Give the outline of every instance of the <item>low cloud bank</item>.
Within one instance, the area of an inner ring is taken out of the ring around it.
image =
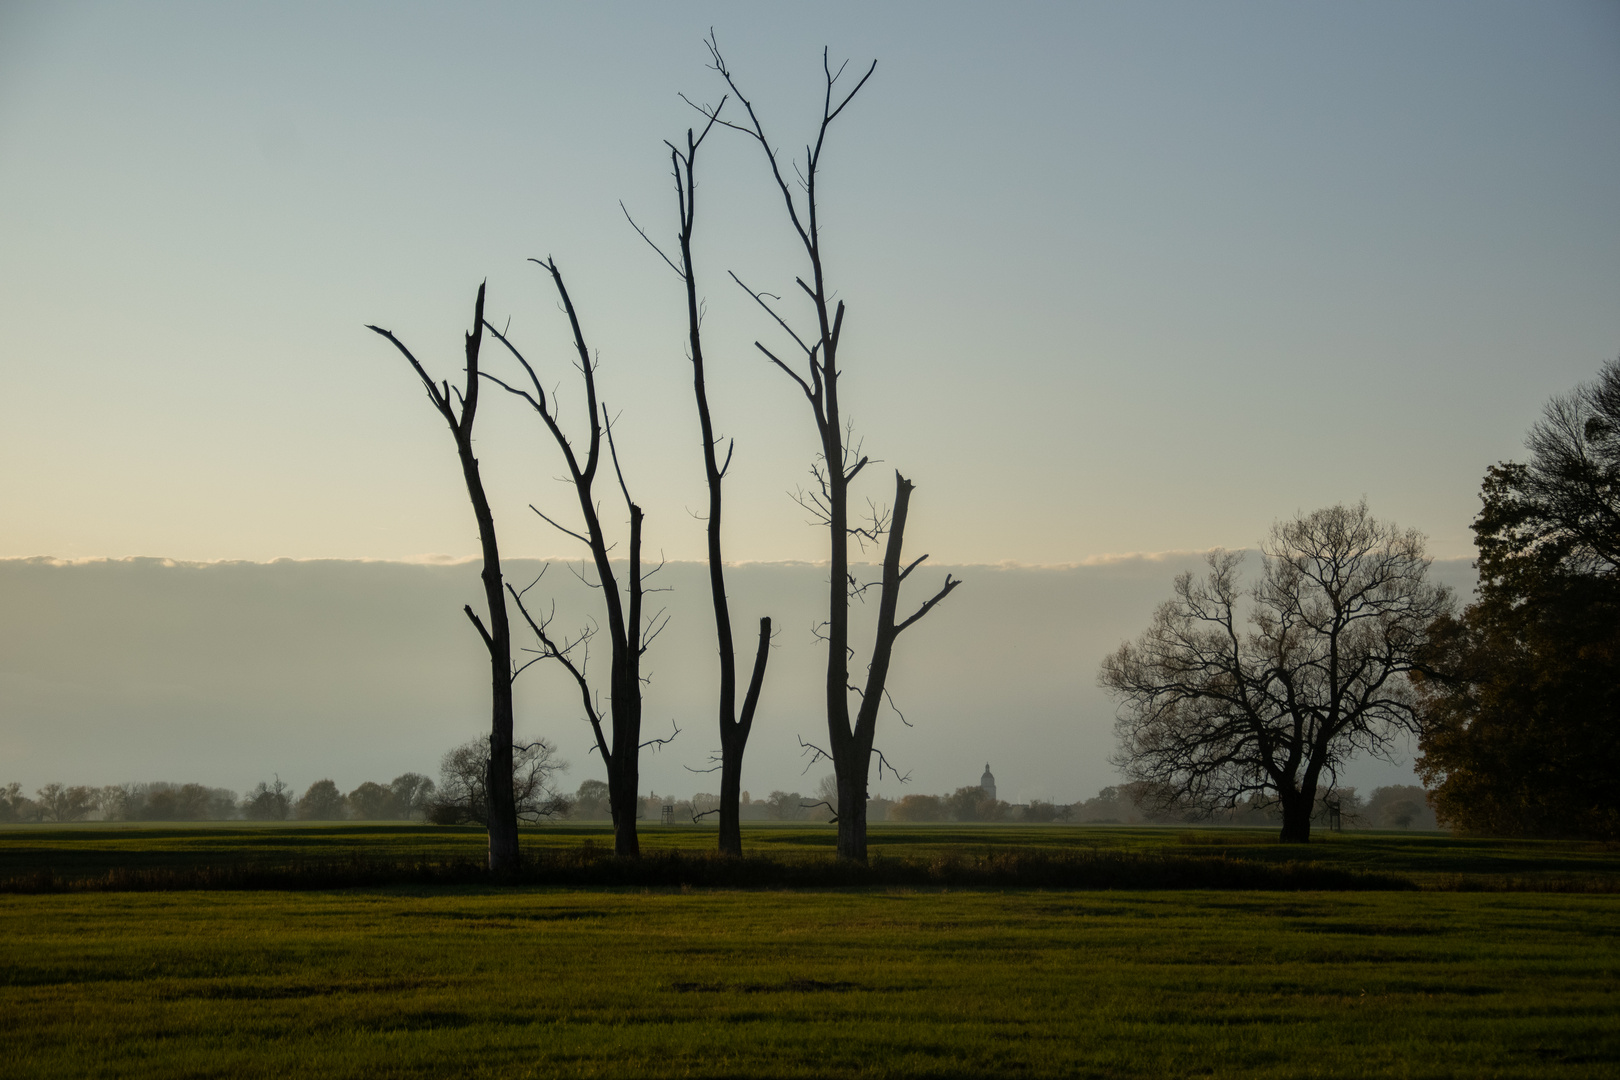
[[[460,606],[482,604],[477,565],[344,561],[182,563],[160,559],[74,561],[23,559],[0,561],[0,782],[102,784],[162,779],[246,788],[277,773],[298,789],[329,776],[343,788],[409,771],[434,772],[444,750],[478,733],[486,722],[488,662]],[[880,723],[879,744],[913,784],[875,783],[883,794],[947,790],[975,782],[989,760],[1007,801],[1082,799],[1117,779],[1105,760],[1112,746],[1112,704],[1095,686],[1096,665],[1122,640],[1140,633],[1177,573],[1203,565],[1198,552],[1117,556],[1068,567],[984,566],[919,568],[914,603],[948,570],[966,581],[947,603],[903,636],[890,686],[909,727],[892,711]],[[821,652],[811,633],[827,588],[825,567],[803,563],[745,563],[728,571],[734,624],[745,642],[760,615],[772,615],[777,632],[766,689],[745,765],[744,786],[754,792],[809,789],[828,769],[824,762],[804,773],[798,740],[823,741]],[[649,653],[646,723],[649,736],[682,729],[674,744],[644,756],[642,789],[681,794],[714,789],[717,779],[687,770],[707,768],[714,735],[714,643],[704,565],[672,562],[651,583],[668,589],[648,601],[668,609],[671,624]],[[573,690],[542,663],[518,681],[519,734],[550,737],[573,764],[564,786],[601,775]],[[553,564],[531,594],[556,603],[558,627],[585,625],[595,597],[564,564]],[[1362,786],[1410,781],[1410,770],[1373,763],[1351,772]],[[1465,596],[1474,583],[1468,560],[1441,560],[1435,575]],[[519,560],[505,568],[519,588],[538,576],[546,564]],[[605,649],[591,659],[606,668]]]

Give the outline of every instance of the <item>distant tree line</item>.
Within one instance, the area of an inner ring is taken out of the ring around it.
[[[366,781],[345,794],[331,778],[312,782],[300,795],[277,775],[240,796],[232,790],[193,783],[151,782],[92,787],[48,783],[27,798],[18,782],[0,787],[0,823],[103,821],[189,821],[234,820],[267,821],[423,820],[439,824],[488,823],[489,742],[476,738],[445,753],[437,782],[418,772],[407,772],[386,783]],[[552,778],[565,767],[551,743],[543,739],[514,748],[514,789],[519,820],[532,822],[567,815],[574,801],[555,792]]]
[[[1143,781],[1105,787],[1094,797],[1069,803],[1035,799],[1024,805],[991,798],[980,786],[964,786],[948,794],[909,794],[895,801],[876,795],[867,802],[868,821],[1114,824],[1208,824],[1277,827],[1281,822],[1281,809],[1259,798],[1244,801],[1237,808],[1211,813],[1191,802],[1177,807]],[[1431,831],[1440,827],[1423,788],[1412,785],[1378,786],[1365,798],[1353,787],[1342,787],[1318,800],[1311,815],[1318,824],[1331,826],[1336,811],[1338,828]],[[835,781],[828,776],[811,796],[777,789],[757,801],[742,791],[739,803],[743,820],[829,822],[834,810],[821,798]],[[718,807],[718,796],[702,793],[686,798],[648,794],[641,799],[641,819],[657,823],[667,806],[676,825],[701,821]],[[558,817],[579,821],[608,820],[605,783],[587,779]]]
[[[445,754],[439,784],[419,773],[405,773],[388,783],[364,782],[345,795],[330,779],[316,780],[300,795],[278,778],[261,783],[241,797],[229,789],[162,782],[95,787],[46,784],[30,800],[16,782],[0,787],[0,823],[47,823],[85,821],[266,821],[417,820],[440,824],[481,824],[488,805],[481,786],[487,771],[487,740],[476,739]],[[1190,803],[1176,807],[1142,781],[1106,787],[1091,798],[1070,803],[1036,799],[1021,805],[990,798],[981,786],[965,786],[945,795],[909,794],[896,801],[875,795],[866,806],[869,821],[1115,824],[1213,824],[1271,826],[1280,822],[1280,809],[1257,798],[1213,815]],[[549,743],[538,742],[514,754],[519,767],[515,791],[523,821],[611,821],[607,783],[594,779],[584,780],[572,796],[557,794],[552,782],[561,765]],[[1440,827],[1421,787],[1396,785],[1379,787],[1363,800],[1354,788],[1342,788],[1317,803],[1312,818],[1325,825],[1337,809],[1343,828],[1432,830]],[[741,820],[830,822],[835,812],[826,795],[836,792],[834,777],[828,775],[811,795],[775,789],[759,800],[740,792]],[[650,793],[640,799],[639,819],[657,823],[668,806],[676,823],[698,823],[718,812],[720,797],[707,792],[679,798]]]
[[[15,782],[0,787],[0,823],[63,823],[89,820],[114,821],[325,820],[402,820],[425,817],[433,806],[435,782],[417,773],[405,773],[387,784],[366,782],[344,795],[330,779],[317,780],[300,796],[278,778],[261,783],[240,798],[234,790],[195,783],[151,782],[99,786],[70,786],[52,782],[38,789],[30,799]]]

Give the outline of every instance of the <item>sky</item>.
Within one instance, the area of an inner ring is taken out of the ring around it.
[[[833,129],[821,173],[827,274],[849,311],[841,349],[845,409],[874,459],[856,503],[886,498],[891,468],[916,481],[907,548],[985,581],[985,603],[1039,626],[1034,593],[989,586],[1014,568],[1087,578],[1137,564],[1164,570],[1125,617],[1089,598],[1071,609],[1088,643],[1056,685],[1090,688],[1101,651],[1140,630],[1186,552],[1253,545],[1280,517],[1365,496],[1375,513],[1428,534],[1432,554],[1466,565],[1483,470],[1517,454],[1544,401],[1592,376],[1620,344],[1620,4],[1460,3],[818,4],[0,3],[0,558],[142,568],[128,559],[251,565],[390,563],[456,568],[478,545],[449,436],[400,357],[364,324],[390,327],[440,376],[455,376],[477,286],[580,426],[568,328],[533,257],[556,257],[578,305],[652,551],[678,562],[702,558],[704,488],[679,282],[629,227],[620,203],[658,240],[675,231],[665,139],[679,138],[722,89],[701,41],[711,28],[786,159],[800,150],[819,117],[822,51],[877,73]],[[756,351],[783,339],[726,274],[789,299],[803,267],[757,146],[722,130],[703,149],[697,246],[715,422],[737,445],[728,491],[727,557],[746,564],[824,560],[825,540],[788,495],[808,478],[815,436],[799,392]],[[527,510],[568,511],[555,450],[515,401],[487,399],[478,444],[507,555],[537,560],[578,554]],[[85,613],[63,638],[87,687],[125,661]],[[173,650],[220,601],[199,596],[190,615],[130,631]],[[39,744],[17,705],[0,719],[0,748]],[[18,644],[0,671],[27,680],[45,661]],[[104,699],[73,722],[105,724],[132,699]],[[1030,765],[1027,795],[1071,782]],[[1086,715],[1101,734],[1073,753],[1105,757],[1107,718]],[[986,670],[967,696],[992,699],[1007,683]],[[12,594],[0,602],[25,627],[42,615]],[[323,717],[363,681],[307,705]],[[184,742],[155,715],[142,730]]]
[[[477,284],[489,280],[490,308],[566,396],[575,390],[566,327],[533,257],[556,257],[578,302],[653,546],[675,559],[702,557],[702,482],[679,282],[624,222],[621,200],[656,238],[673,234],[674,209],[663,145],[696,119],[677,94],[715,102],[722,91],[700,41],[710,28],[787,156],[816,123],[822,49],[878,72],[832,132],[823,170],[828,275],[848,310],[846,404],[870,453],[916,480],[915,533],[944,562],[1064,564],[1101,554],[1251,545],[1277,517],[1365,495],[1376,512],[1429,533],[1437,554],[1465,556],[1484,467],[1516,453],[1543,400],[1589,377],[1620,348],[1620,12],[1613,3],[844,5],[582,4],[6,4],[0,11],[0,459],[0,556],[217,559],[470,557],[478,550],[448,436],[400,358],[363,324],[391,327],[440,374],[455,374]],[[785,295],[801,267],[756,145],[717,137],[702,162],[698,252],[718,426],[737,441],[728,555],[739,560],[824,559],[823,541],[785,494],[805,478],[815,437],[802,399],[753,347],[782,340],[727,276]],[[524,504],[558,505],[557,460],[514,401],[482,421],[480,444],[514,555],[569,554]]]

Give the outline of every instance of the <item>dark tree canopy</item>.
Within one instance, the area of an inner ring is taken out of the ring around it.
[[[1483,486],[1481,511],[1474,525],[1483,598],[1521,603],[1549,584],[1615,579],[1620,572],[1620,359],[1605,365],[1596,381],[1551,401],[1525,441],[1532,458],[1525,464],[1506,462],[1489,468]]]
[[[296,817],[306,820],[341,820],[347,817],[345,801],[333,780],[323,779],[313,783],[294,805]]]
[[[1475,524],[1480,598],[1457,618],[1438,623],[1427,662],[1434,676],[1424,681],[1420,769],[1441,819],[1466,831],[1502,835],[1620,837],[1620,447],[1620,360],[1605,365],[1596,381],[1551,401],[1526,440],[1530,461],[1492,466],[1482,483],[1482,508]]]
[[[1251,589],[1241,586],[1237,575],[1244,553],[1213,551],[1208,576],[1180,575],[1173,598],[1158,609],[1150,630],[1103,661],[1099,682],[1119,701],[1117,765],[1167,801],[1212,811],[1254,796],[1282,805],[1284,840],[1305,842],[1317,794],[1332,791],[1341,766],[1355,753],[1385,753],[1397,732],[1415,730],[1413,692],[1408,678],[1431,621],[1450,610],[1450,592],[1425,580],[1429,564],[1421,534],[1374,519],[1363,504],[1331,507],[1276,525],[1262,548],[1262,577]]]

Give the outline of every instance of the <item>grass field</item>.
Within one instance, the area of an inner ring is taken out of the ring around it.
[[[1588,845],[1523,845],[1348,833],[1310,846],[1309,857],[1408,872],[1428,884],[1419,891],[1347,892],[865,889],[743,890],[499,888],[476,886],[299,891],[80,892],[0,896],[0,1074],[8,1076],[985,1076],[1614,1076],[1620,1069],[1620,894],[1447,890],[1465,874],[1487,883],[1612,879],[1617,855]],[[357,825],[241,828],[33,828],[0,832],[0,877],[50,864],[91,874],[131,858],[159,864],[336,856],[385,847],[397,858],[477,858],[483,838],[473,831]],[[1266,860],[1300,857],[1256,835],[1181,830],[874,828],[875,847],[938,857],[968,849],[1088,844],[1195,853],[1241,847]],[[750,829],[746,843],[796,860],[828,857],[820,830]],[[535,830],[525,845],[605,843],[601,830]],[[651,829],[647,847],[708,845],[713,833]]]
[[[1037,825],[884,824],[870,827],[870,849],[874,860],[926,862],[1003,855],[1069,856],[1093,854],[1195,863],[1214,860],[1278,867],[1312,867],[1381,875],[1427,888],[1515,888],[1620,891],[1620,849],[1597,843],[1456,838],[1448,835],[1383,832],[1318,833],[1309,845],[1280,844],[1273,829],[1189,828]],[[299,862],[361,859],[377,862],[481,863],[488,843],[481,828],[410,824],[342,823],[251,824],[235,822],[198,825],[85,825],[0,827],[0,885],[46,869],[67,880],[94,877],[115,869],[135,870],[243,866],[281,866]],[[831,825],[753,824],[744,832],[749,855],[810,868],[832,862],[835,835]],[[530,856],[578,852],[584,844],[601,856],[612,850],[612,834],[606,825],[585,824],[524,829],[521,844]],[[643,852],[654,857],[674,851],[698,857],[714,850],[714,828],[648,826],[642,832]]]

